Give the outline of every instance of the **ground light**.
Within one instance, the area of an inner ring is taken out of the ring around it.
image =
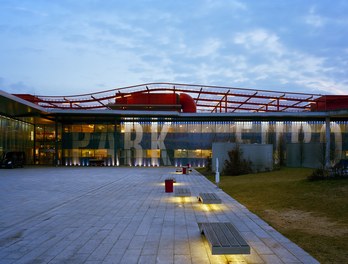
[[[201,207],[204,212],[223,212],[224,210],[228,210],[228,208],[223,204],[201,204]]]

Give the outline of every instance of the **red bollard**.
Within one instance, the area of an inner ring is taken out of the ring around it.
[[[170,193],[173,192],[173,179],[166,179],[165,182],[165,191],[166,193]]]

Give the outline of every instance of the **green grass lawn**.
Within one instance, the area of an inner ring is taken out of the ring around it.
[[[244,205],[250,210],[259,216],[305,250],[322,263],[348,263],[348,179],[344,179],[313,181],[308,181],[307,176],[311,174],[312,169],[298,168],[281,168],[283,169],[271,172],[236,176],[221,176],[220,188]],[[197,170],[205,175],[212,181],[214,181],[214,176],[207,173],[202,169]]]

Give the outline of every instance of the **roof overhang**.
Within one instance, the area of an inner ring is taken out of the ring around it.
[[[48,113],[45,108],[44,108],[13,95],[0,90],[0,115],[2,115],[19,120],[30,123],[43,123],[50,122],[50,120],[47,120],[45,117]]]

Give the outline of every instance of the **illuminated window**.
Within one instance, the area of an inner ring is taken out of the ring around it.
[[[202,158],[207,158],[207,157],[211,158],[212,156],[212,150],[202,150]]]
[[[203,123],[202,126],[202,133],[211,133],[215,132],[215,125],[211,124],[207,124]]]
[[[94,150],[88,149],[82,149],[81,152],[81,156],[84,157],[93,157],[94,155]]]
[[[75,132],[80,132],[93,133],[94,131],[95,126],[92,124],[88,124],[90,125],[81,125],[81,131],[77,131]]]
[[[64,128],[64,133],[67,133],[72,132],[72,126],[70,125],[65,125]]]
[[[198,124],[194,123],[192,124],[188,124],[188,133],[200,133],[201,131],[201,125],[200,123]]]
[[[143,133],[150,133],[152,132],[151,128],[152,130],[152,125],[147,123],[143,123],[145,124],[140,124],[142,125]],[[158,130],[160,128],[156,129]],[[157,132],[159,131],[155,131]]]
[[[187,133],[187,124],[185,123],[177,123],[173,126],[175,126],[175,133]]]
[[[82,132],[82,128],[81,125],[72,125],[71,128],[71,132]]]
[[[107,132],[107,125],[95,125],[95,132]]]
[[[160,149],[148,149],[150,150],[146,150],[146,157],[149,158],[160,158]]]
[[[188,158],[201,158],[202,151],[201,149],[198,149],[194,150],[188,150]]]
[[[176,149],[178,150],[174,150],[174,158],[187,158],[188,154],[188,151],[185,149]]]
[[[106,158],[107,156],[107,149],[96,149],[95,152],[95,158],[100,159]]]
[[[107,125],[107,131],[110,132],[114,132],[115,126],[116,125]]]

